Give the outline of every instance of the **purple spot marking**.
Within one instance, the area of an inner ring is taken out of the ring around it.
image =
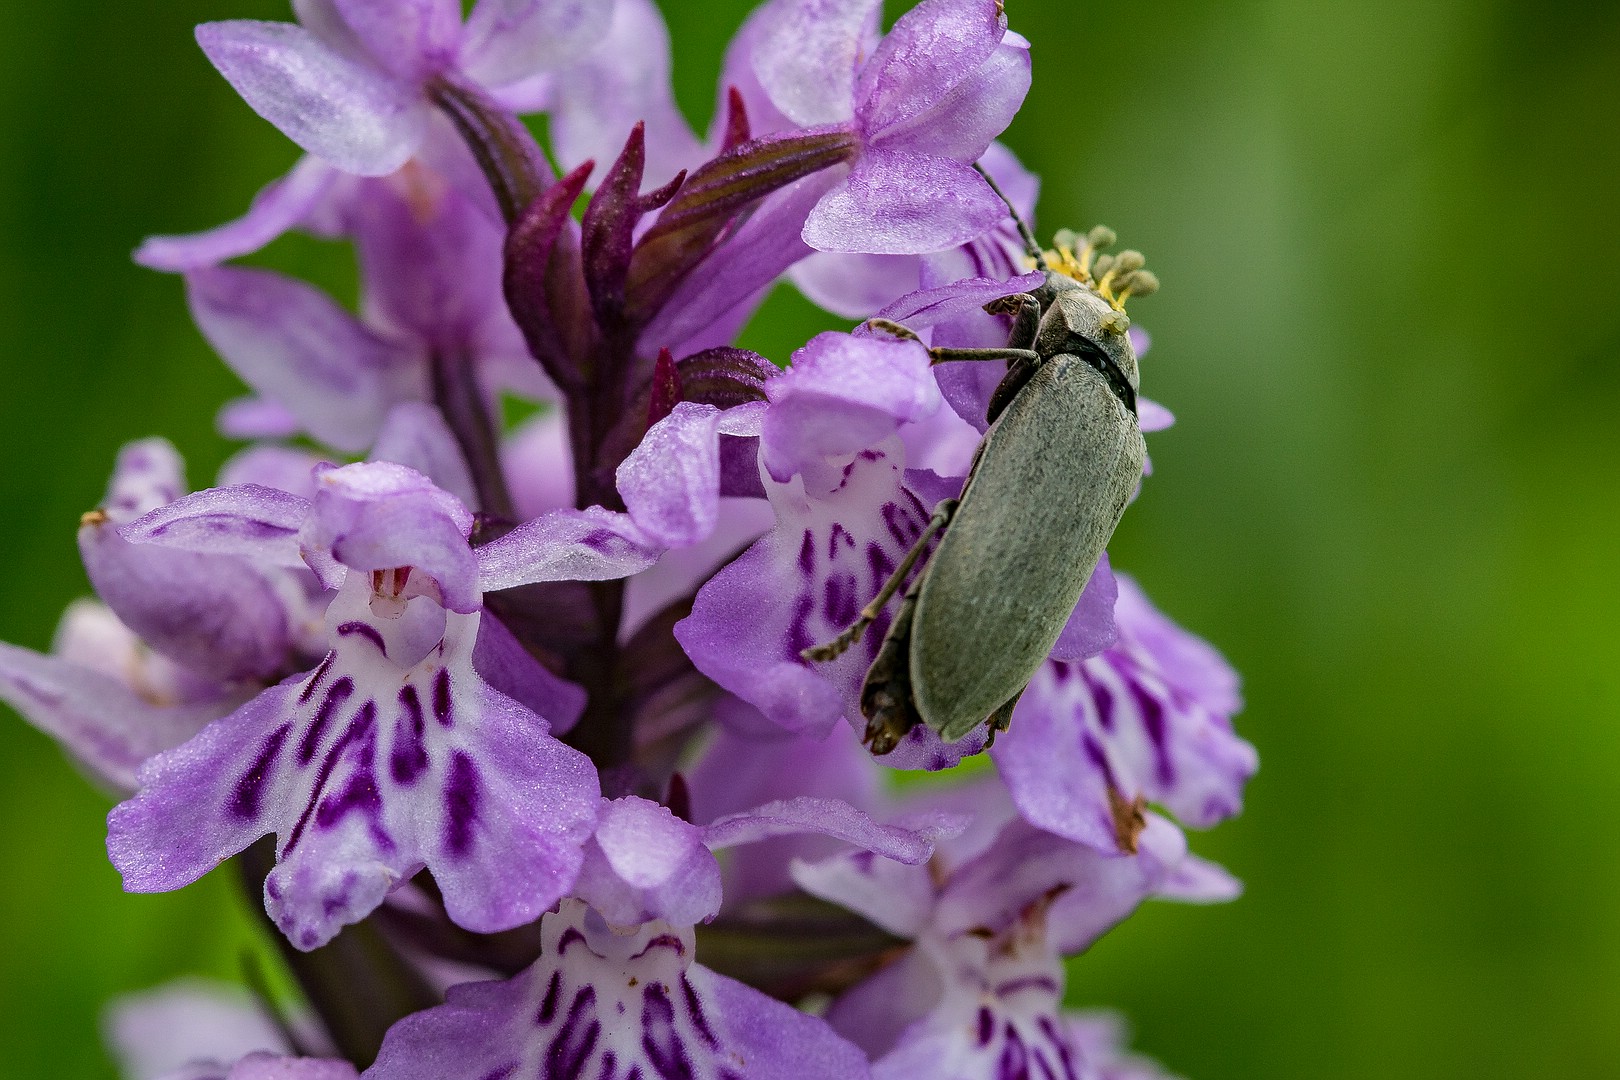
[[[545,1070],[542,1075],[548,1077],[577,1077],[582,1070],[600,1035],[600,1023],[596,1016],[594,987],[587,985],[576,995],[567,1015],[547,1050]]]
[[[1079,1074],[1075,1064],[1071,1050],[1066,1040],[1058,1030],[1054,1021],[1050,1016],[1042,1015],[1038,1022],[1042,1033],[1050,1042],[1055,1049],[1063,1069],[1063,1080],[1078,1080]]]
[[[303,704],[307,702],[322,683],[334,662],[336,653],[333,651],[328,653],[311,675],[304,686],[298,697],[298,703]]]
[[[696,1074],[681,1035],[675,1024],[675,1011],[666,988],[662,983],[653,982],[646,987],[643,997],[642,1025],[643,1031],[642,1045],[647,1058],[660,1077],[666,1080],[694,1080]]]
[[[855,594],[856,582],[852,575],[844,574],[835,574],[829,576],[824,582],[823,610],[829,622],[837,626],[846,626],[854,620],[859,607]]]
[[[994,1018],[989,1008],[981,1006],[977,1015],[977,1035],[978,1045],[981,1047],[988,1046],[994,1033]]]
[[[1129,681],[1127,685],[1141,713],[1144,728],[1154,746],[1159,781],[1167,787],[1175,783],[1175,772],[1169,756],[1166,734],[1166,719],[1162,703],[1135,681]]]
[[[1031,1080],[1024,1045],[1016,1032],[1009,1023],[1006,1030],[1006,1039],[1000,1059],[997,1064],[996,1080]]]
[[[876,541],[870,541],[866,547],[867,563],[872,576],[874,590],[880,588],[898,564],[891,558],[886,550]]]
[[[536,1023],[543,1026],[550,1024],[555,1017],[561,988],[561,969],[554,969],[545,994],[543,998],[536,1016]]]
[[[789,625],[787,647],[785,658],[790,662],[808,666],[810,662],[801,657],[801,651],[816,644],[808,629],[809,619],[814,607],[812,598],[806,593],[801,593],[795,600],[793,615]]]
[[[481,791],[477,769],[470,756],[458,750],[452,756],[444,794],[446,813],[445,836],[444,840],[446,853],[454,857],[465,855],[471,848],[479,815]]]
[[[864,449],[857,455],[859,459],[871,462],[874,462],[882,459],[884,455],[876,451],[869,449]]]
[[[366,731],[358,753],[359,762],[354,772],[341,790],[328,795],[319,802],[315,818],[317,828],[327,830],[332,828],[351,812],[358,812],[367,817],[375,840],[385,849],[392,849],[393,841],[380,827],[381,800],[373,765],[376,747],[375,721],[378,709],[374,701],[367,700],[358,711],[354,727],[365,726]]]
[[[1086,756],[1101,772],[1106,782],[1110,784],[1115,783],[1112,769],[1106,755],[1103,750],[1089,732],[1082,737],[1082,747]]]
[[[364,637],[374,645],[383,656],[387,656],[386,645],[382,635],[376,628],[357,620],[351,620],[338,626],[336,632],[339,637],[356,636]]]
[[[915,532],[910,528],[911,521],[899,505],[893,502],[886,502],[881,509],[881,516],[887,530],[897,546],[902,550],[907,548],[915,541]]]
[[[435,674],[432,692],[432,705],[434,716],[440,725],[447,728],[452,726],[451,678],[447,669],[440,668]]]
[[[345,676],[336,681],[328,690],[298,745],[296,759],[299,768],[306,767],[312,760],[320,742],[335,713],[354,693],[355,685],[352,678]]]
[[[663,948],[670,949],[677,957],[685,955],[685,947],[679,936],[664,934],[652,938],[643,949],[632,957],[632,961],[643,959],[655,949]]]
[[[813,533],[807,529],[803,534],[798,559],[798,565],[802,573],[807,576],[812,574],[815,565]]]
[[[228,810],[231,816],[240,820],[250,820],[258,817],[264,790],[272,774],[272,767],[290,732],[291,723],[283,723],[266,739],[253,763],[237,782]]]
[[[854,548],[856,544],[855,539],[841,523],[835,522],[829,534],[828,545],[828,553],[827,557],[829,561],[836,559],[840,543],[849,548]]]
[[[995,993],[1001,997],[1007,997],[1028,990],[1040,990],[1056,995],[1061,991],[1055,980],[1043,975],[1031,975],[1009,980],[997,985]]]
[[[429,766],[429,758],[424,744],[425,724],[423,708],[415,685],[407,684],[400,689],[398,697],[401,713],[396,719],[393,745],[390,760],[390,772],[394,781],[401,786],[410,786],[416,782]]]
[[[375,719],[375,707],[370,710],[361,709],[356,718],[334,743],[324,758],[311,791],[310,799],[301,814],[281,854],[283,859],[290,854],[299,841],[332,773],[341,757],[350,744],[368,735]]]
[[[718,1049],[718,1041],[709,1025],[699,997],[690,980],[682,975],[681,983],[686,1006],[696,1029],[705,1042],[713,1049]]]
[[[1115,727],[1115,701],[1113,693],[1104,684],[1089,677],[1082,668],[1082,680],[1091,692],[1097,709],[1099,724],[1105,732],[1113,733]]]
[[[610,554],[625,547],[625,540],[614,532],[604,529],[596,529],[580,538],[580,543],[584,546],[602,554]]]

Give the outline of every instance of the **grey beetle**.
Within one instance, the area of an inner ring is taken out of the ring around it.
[[[1083,237],[1061,231],[1050,258],[1039,250],[1021,219],[1019,229],[1046,283],[1032,293],[1008,296],[985,309],[1014,318],[1006,348],[930,350],[934,362],[1007,360],[1010,368],[988,404],[988,432],[978,447],[960,498],[942,502],[898,568],[853,624],[834,640],[803,651],[806,660],[827,661],[843,653],[882,612],[938,535],[939,544],[906,592],[864,681],[861,703],[872,753],[887,754],[919,721],[954,742],[989,718],[991,736],[1006,727],[1017,700],[1054,645],[1142,477],[1145,449],[1136,414],[1138,369],[1122,305],[1127,297],[1154,292],[1158,283],[1135,251],[1096,256],[1115,236],[1102,226]],[[886,320],[872,320],[872,328],[914,339],[911,330]]]

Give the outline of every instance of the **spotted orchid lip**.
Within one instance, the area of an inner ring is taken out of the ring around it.
[[[131,889],[172,888],[267,832],[278,833],[278,864],[265,881],[266,909],[298,948],[313,949],[374,909],[392,889],[424,867],[434,871],[451,917],[470,929],[489,932],[528,922],[560,898],[579,868],[580,849],[595,820],[598,791],[590,761],[548,735],[544,720],[488,686],[473,667],[481,615],[449,612],[425,624],[437,640],[412,642],[415,620],[373,615],[369,575],[352,575],[328,610],[331,651],[305,678],[269,689],[180,750],[152,762],[140,796],[116,809],[110,819],[109,848]],[[549,815],[526,814],[516,792],[544,790]]]
[[[446,1004],[408,1018],[391,1029],[374,1068],[379,1077],[419,1077],[422,1060],[445,1061],[442,1080],[487,1080],[537,1076],[606,1080],[754,1080],[761,1077],[810,1080],[855,1080],[868,1075],[865,1055],[818,1020],[695,963],[693,929],[653,920],[627,933],[613,931],[583,901],[567,900],[541,920],[543,946],[533,966],[507,982],[465,985],[451,989]],[[434,1048],[455,1048],[453,1064]]]

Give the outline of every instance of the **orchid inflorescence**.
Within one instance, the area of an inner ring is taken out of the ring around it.
[[[1038,185],[996,139],[1030,88],[1030,49],[996,0],[924,0],[882,33],[880,0],[768,0],[746,21],[727,53],[713,130],[692,133],[671,98],[667,32],[652,0],[479,0],[464,18],[460,0],[292,0],[297,23],[229,21],[199,27],[201,48],[251,106],[307,152],[236,221],[199,235],[148,239],[136,260],[183,276],[197,327],[252,392],[219,413],[222,432],[248,442],[211,488],[188,493],[179,455],[159,438],[124,447],[104,503],[81,521],[78,545],[99,599],[70,607],[50,656],[0,645],[0,694],[123,800],[109,815],[108,851],[129,892],[173,891],[231,860],[263,904],[301,998],[292,1006],[181,987],[118,1004],[111,1029],[132,1076],[450,1080],[516,1077],[955,1080],[1164,1076],[1125,1052],[1109,1016],[1063,1011],[1064,964],[1150,897],[1211,903],[1238,893],[1230,875],[1189,853],[1183,833],[1235,815],[1257,758],[1232,729],[1238,681],[1212,648],[1174,625],[1104,559],[1004,733],[946,742],[920,724],[882,756],[861,746],[860,688],[887,622],[826,663],[802,655],[846,627],[904,557],[939,502],[959,495],[1005,362],[930,364],[930,350],[1005,346],[1006,298],[1042,284],[1020,234]],[[363,288],[358,314],[303,281],[236,263],[291,229],[353,241]],[[766,293],[784,276],[824,309],[861,324],[807,341],[784,367],[732,344]],[[1047,259],[1117,305],[1156,286],[1135,251],[1098,257],[1112,233],[1062,234]],[[886,769],[944,771],[983,751],[995,765],[952,783],[885,784]],[[512,400],[541,406],[516,426],[501,419]],[[1168,426],[1167,411],[1141,401],[1144,430]],[[199,1060],[153,1056],[155,1033]],[[545,114],[546,147],[519,117]]]

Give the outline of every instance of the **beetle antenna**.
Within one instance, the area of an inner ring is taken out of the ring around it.
[[[1023,242],[1026,253],[1033,261],[1037,269],[1044,272],[1049,269],[1044,255],[1032,231],[1010,199],[982,165],[976,162],[972,166],[987,183],[995,194],[1006,206]]]

